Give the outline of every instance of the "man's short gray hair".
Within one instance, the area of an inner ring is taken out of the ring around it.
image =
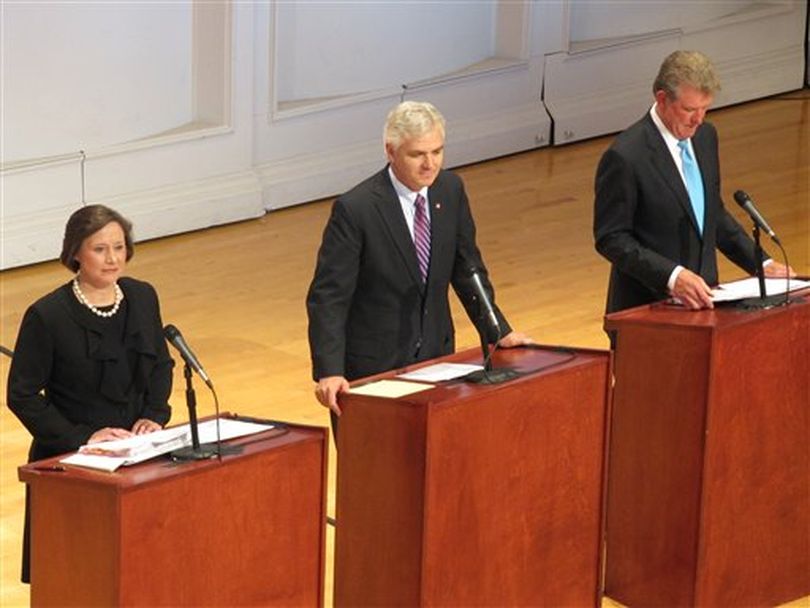
[[[670,99],[675,99],[678,94],[678,88],[682,83],[690,86],[706,94],[715,95],[720,89],[720,83],[714,67],[708,57],[697,51],[678,50],[666,57],[661,66],[653,85],[653,94],[662,89]]]
[[[441,131],[443,138],[445,133],[445,119],[433,104],[428,102],[406,101],[399,104],[390,111],[387,117],[384,129],[384,144],[397,149],[404,139],[415,138],[423,136],[437,128]]]

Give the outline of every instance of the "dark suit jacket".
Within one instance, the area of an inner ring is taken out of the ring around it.
[[[447,292],[451,283],[471,318],[479,328],[487,328],[479,316],[478,303],[473,294],[468,276],[470,266],[478,268],[485,287],[491,297],[493,292],[475,240],[475,228],[462,182],[456,175],[442,170],[428,192],[431,218],[431,258],[427,285],[423,284],[419,273],[415,249],[399,200],[385,168],[336,200],[324,233],[313,280],[308,293],[309,337],[315,381],[326,376],[341,375],[351,380],[453,352],[454,332]],[[500,312],[496,310],[504,335],[512,330]],[[489,333],[488,338],[492,342],[497,337]]]
[[[701,125],[691,140],[703,180],[705,195],[704,232],[700,235],[686,189],[675,164],[651,117],[647,115],[618,136],[603,156],[598,167],[595,186],[594,236],[597,251],[612,263],[607,302],[607,313],[667,298],[667,281],[677,264],[699,274],[710,286],[718,283],[716,248],[749,273],[755,272],[754,243],[725,208],[721,198],[717,135],[714,127],[708,123]]]
[[[167,401],[171,390],[173,362],[169,355],[163,335],[157,295],[149,284],[129,278],[122,278],[118,283],[125,295],[126,317],[122,339],[120,335],[109,338],[103,324],[109,322],[94,315],[77,301],[69,283],[38,300],[26,311],[21,325],[9,374],[8,405],[34,437],[30,458],[34,460],[78,449],[97,430],[106,426],[130,428],[138,418],[148,418],[162,425],[169,421],[171,411]]]

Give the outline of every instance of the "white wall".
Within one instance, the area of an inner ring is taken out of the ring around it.
[[[84,65],[96,91],[78,107],[64,88],[73,78],[44,80],[25,104],[17,103],[16,121],[26,124],[25,153],[4,144],[0,191],[2,210],[0,267],[6,268],[57,257],[66,218],[83,200],[107,202],[134,220],[136,237],[146,239],[262,215],[261,186],[253,169],[252,147],[253,79],[253,8],[247,4],[184,3],[167,13],[168,3],[66,3],[59,8],[67,12],[63,36],[56,36],[60,19],[52,18],[53,4],[14,5],[26,19],[9,18],[8,4],[2,4],[3,76],[2,105],[19,95],[6,73],[25,74],[33,80],[43,64],[59,63],[68,51],[62,40],[103,35],[105,43],[84,54]],[[59,115],[42,118],[36,108],[48,98],[62,100]],[[25,38],[34,39],[42,52],[19,54],[15,51]],[[8,115],[2,117],[3,138],[12,128]],[[81,82],[73,92],[74,98],[87,92]],[[134,77],[140,85],[134,88],[120,84]],[[40,22],[50,24],[44,33],[37,27]],[[79,149],[86,151],[83,171]],[[96,124],[115,126],[97,130]],[[107,102],[119,95],[118,103]]]
[[[533,5],[528,2],[479,3],[461,2],[404,4],[315,5],[305,10],[302,4],[264,4],[256,7],[256,92],[254,157],[266,207],[272,209],[339,193],[383,166],[382,127],[387,111],[401,99],[422,99],[434,102],[448,118],[447,160],[452,166],[542,145],[548,141],[551,123],[539,98],[543,60],[531,47]],[[303,39],[293,42],[289,32],[304,32]],[[339,24],[332,31],[328,23]]]
[[[494,33],[492,25],[496,7],[494,3],[449,3],[389,3],[381,17],[381,7],[376,3],[282,3],[278,5],[275,21],[276,38],[277,98],[283,101],[345,95],[393,86],[432,77],[436,74],[451,72],[491,56],[494,51]]]
[[[663,56],[676,48],[699,48],[714,58],[725,84],[720,103],[737,102],[800,87],[803,82],[806,4],[800,0],[697,3],[602,2],[452,1],[437,3],[206,2],[190,0],[176,3],[2,3],[2,138],[0,267],[5,268],[56,257],[66,216],[82,201],[106,201],[133,218],[138,238],[149,238],[257,216],[269,210],[339,193],[384,165],[380,132],[386,112],[401,99],[426,99],[436,103],[448,119],[447,159],[451,166],[541,146],[620,130],[642,113],[650,101],[649,85]],[[83,184],[79,150],[85,151]]]
[[[4,162],[69,153],[81,149],[96,148],[150,136],[191,120],[191,6],[179,4],[50,4],[46,5],[26,4],[4,4],[2,53]]]
[[[613,0],[609,2],[570,2],[570,42],[575,43],[612,39],[625,36],[635,36],[687,27],[693,27],[721,18],[730,12],[743,10],[757,4],[757,0],[742,0],[703,2],[656,2],[652,3],[648,0]]]
[[[804,38],[807,4],[800,0],[770,2],[739,0],[732,2],[615,2],[600,4],[566,2],[568,16],[563,15],[565,39],[561,51],[547,56],[544,100],[555,121],[554,144],[566,143],[620,130],[641,116],[652,103],[651,85],[663,57],[677,49],[700,49],[712,59],[719,73],[723,88],[714,101],[717,107],[801,88],[804,69]]]

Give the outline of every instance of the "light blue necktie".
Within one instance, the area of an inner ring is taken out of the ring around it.
[[[692,155],[688,144],[688,140],[681,140],[677,142],[681,152],[682,165],[688,193],[693,210],[696,218],[699,231],[702,235],[704,220],[705,200],[703,184],[699,168]]]

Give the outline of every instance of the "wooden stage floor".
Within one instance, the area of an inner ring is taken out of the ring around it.
[[[331,201],[322,201],[273,212],[259,219],[138,244],[127,274],[152,282],[160,293],[164,323],[174,323],[183,333],[214,380],[223,410],[327,427],[328,413],[314,401],[307,343],[305,297]],[[594,252],[592,236],[593,178],[598,159],[613,137],[605,137],[557,148],[544,148],[458,169],[465,181],[479,231],[479,242],[496,288],[497,300],[515,328],[526,331],[541,343],[606,348],[608,343],[601,329],[608,264]],[[709,117],[720,132],[723,191],[726,204],[747,228],[749,221],[733,202],[732,192],[746,189],[783,240],[793,266],[800,274],[810,274],[810,91],[804,90],[712,112]],[[28,605],[28,588],[18,582],[24,487],[17,480],[17,466],[25,462],[30,436],[5,406],[0,411],[0,606]],[[32,301],[70,279],[69,273],[55,261],[0,273],[0,343],[12,349],[22,313]],[[459,349],[477,346],[477,336],[457,302],[453,301]],[[181,368],[176,367],[173,422],[186,421]],[[197,390],[200,415],[211,414],[214,405],[206,391]],[[742,277],[742,272],[721,258],[721,280]],[[0,361],[0,398],[5,405],[8,360]],[[334,505],[334,449],[330,458],[330,505]],[[331,605],[331,554],[327,563],[327,605]],[[810,607],[810,597],[790,604]]]

